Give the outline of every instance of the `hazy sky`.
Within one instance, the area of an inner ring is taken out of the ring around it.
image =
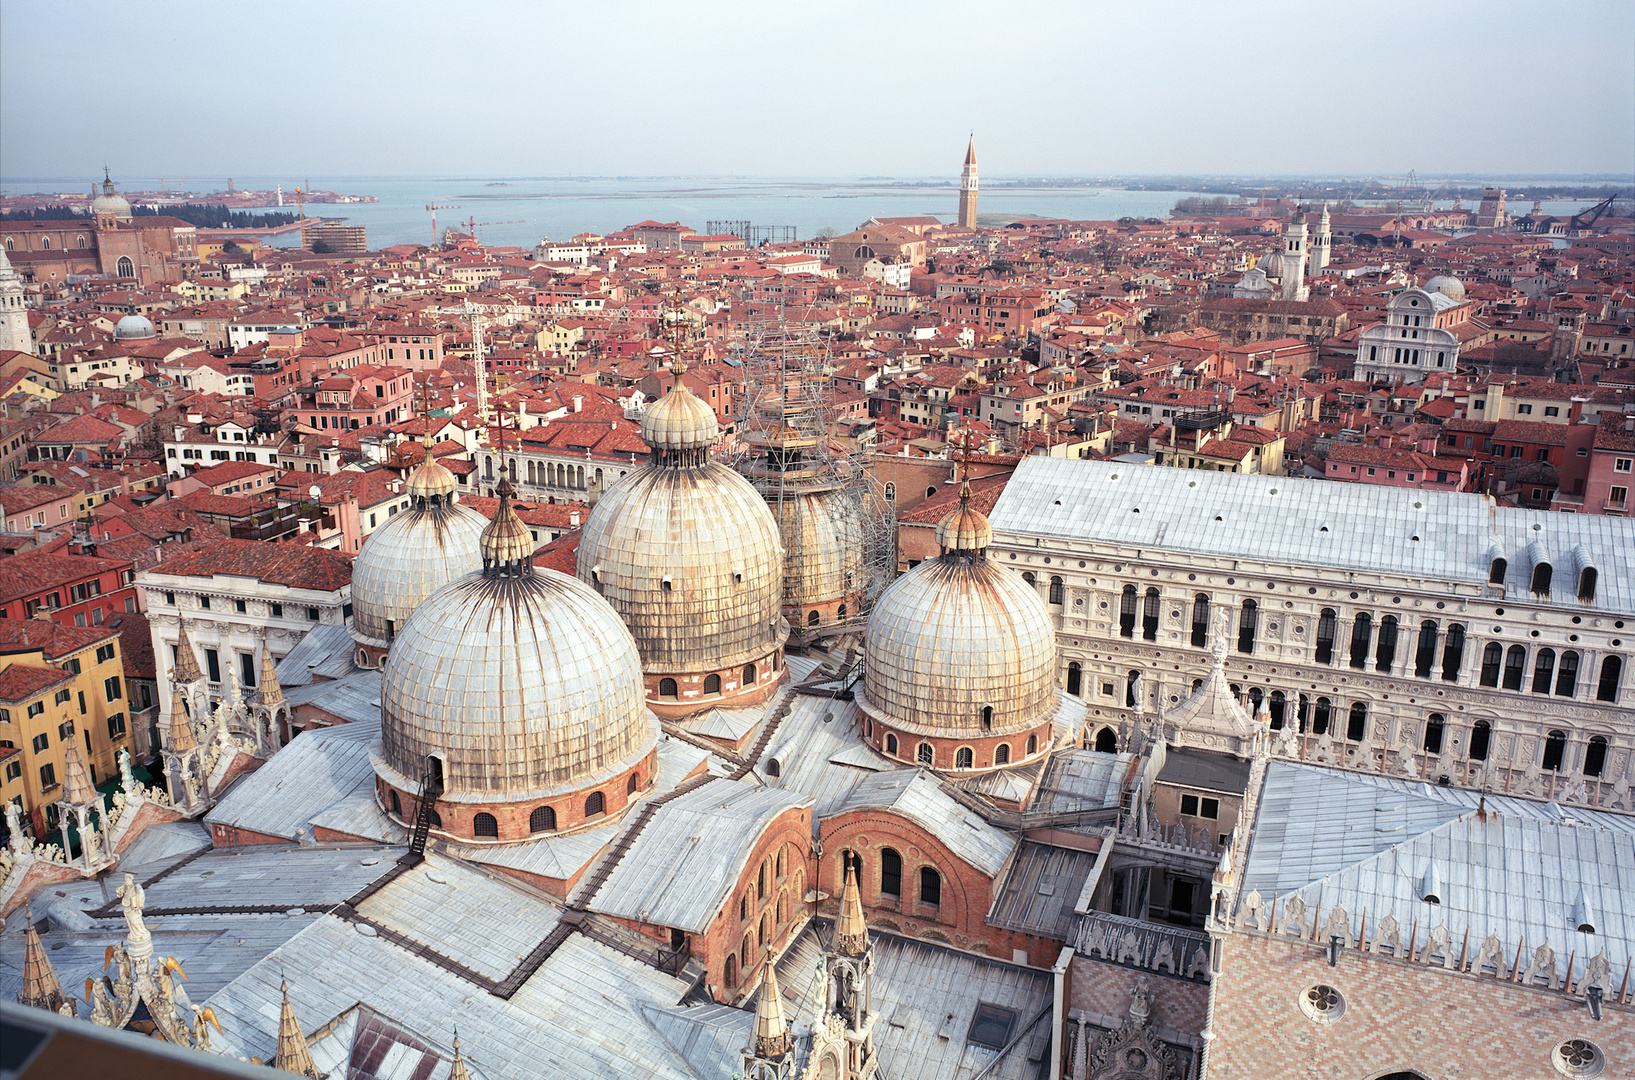
[[[1294,3],[1157,0],[727,3],[666,0],[309,2],[0,0],[0,174],[8,178],[98,175],[104,162],[125,179],[167,176],[702,174],[855,176],[953,174],[973,128],[984,175],[1232,174],[1465,175],[1476,173],[1630,173],[1635,166],[1635,4],[1435,0]]]

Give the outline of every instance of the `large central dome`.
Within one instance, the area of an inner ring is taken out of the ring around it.
[[[713,410],[681,383],[684,365],[677,364],[672,389],[648,409],[641,432],[652,451],[652,462],[619,480],[594,507],[577,550],[577,576],[596,590],[625,619],[641,654],[649,705],[663,716],[678,716],[717,704],[742,705],[765,699],[777,685],[787,625],[779,609],[784,559],[776,523],[757,490],[733,470],[709,459],[709,449],[720,437]]]
[[[482,536],[482,570],[459,578],[424,601],[400,631],[385,666],[382,695],[382,742],[376,763],[387,808],[407,821],[413,813],[399,794],[417,800],[430,758],[442,780],[436,804],[440,832],[465,839],[524,839],[536,832],[573,828],[619,810],[653,782],[658,721],[644,706],[640,663],[632,637],[608,605],[573,577],[531,566],[531,539],[510,505],[510,483],[501,482],[501,508]]]
[[[883,591],[870,617],[866,636],[863,708],[868,719],[866,737],[890,757],[952,772],[981,771],[1022,762],[1049,753],[1052,722],[1060,704],[1056,686],[1057,646],[1050,614],[1036,592],[1019,578],[991,565],[986,556],[993,532],[987,518],[970,506],[967,492],[959,507],[944,518],[937,531],[941,555],[914,568]]]

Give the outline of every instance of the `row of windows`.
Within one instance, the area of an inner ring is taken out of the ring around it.
[[[1563,651],[1558,658],[1554,649],[1542,648],[1535,654],[1530,685],[1531,693],[1545,695],[1553,693],[1558,696],[1571,697],[1575,691],[1581,656],[1575,651]],[[1479,682],[1483,686],[1520,691],[1527,684],[1528,650],[1522,645],[1512,645],[1507,651],[1497,642],[1490,642],[1484,650]],[[1603,659],[1595,693],[1596,701],[1615,703],[1618,699],[1623,664],[1620,656],[1610,655]]]
[[[888,847],[881,849],[877,870],[876,889],[880,897],[889,897],[901,903],[904,898],[904,862],[900,852]],[[920,904],[933,908],[940,907],[943,879],[939,871],[931,865],[922,865],[917,870],[918,888],[916,898]],[[857,853],[849,850],[842,852],[842,872],[849,867],[857,876],[860,886],[864,880],[864,870],[861,858]]]
[[[550,806],[540,806],[531,811],[529,819],[529,834],[553,831],[558,828],[556,810]],[[473,834],[477,837],[498,838],[500,834],[497,817],[487,812],[478,812],[473,819]],[[597,791],[585,797],[584,815],[587,820],[598,818],[606,813],[604,793]],[[393,815],[406,820],[398,791],[392,790],[389,795],[389,801]],[[635,794],[639,786],[639,776],[633,773],[627,779],[626,796]],[[432,814],[434,825],[441,827],[440,816],[433,809]]]
[[[659,689],[659,698],[675,700],[678,696],[678,682],[673,678],[666,677],[660,680]],[[712,673],[703,679],[702,690],[703,695],[719,695],[722,691],[721,675]],[[744,666],[742,673],[742,687],[753,687],[757,680],[757,665],[752,663]]]
[[[266,605],[266,615],[273,618],[284,618],[284,607],[281,603],[271,602]],[[319,607],[308,606],[305,610],[307,621],[320,621],[321,613]],[[205,595],[197,596],[198,605],[201,610],[211,610],[212,597]],[[247,613],[247,602],[242,599],[232,599],[233,609],[236,613]],[[177,595],[174,591],[165,591],[163,594],[166,605],[178,606]],[[350,605],[345,605],[344,615],[351,616]]]
[[[929,767],[935,766],[935,748],[931,743],[921,741],[916,748],[916,759],[919,764]],[[972,747],[960,747],[955,750],[954,769],[970,769],[974,767],[974,752]],[[1011,759],[1011,748],[1009,743],[1001,743],[995,748],[994,761],[995,766],[1010,764]],[[886,754],[897,757],[900,752],[900,744],[897,734],[887,732],[885,739]],[[1038,740],[1037,735],[1029,735],[1026,745],[1026,755],[1031,757],[1037,752]],[[985,707],[986,718],[991,722],[992,707]]]

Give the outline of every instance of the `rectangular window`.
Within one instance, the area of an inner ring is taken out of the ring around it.
[[[270,616],[274,618],[279,618],[283,617],[283,606],[279,603],[272,603],[269,605],[270,611]]]
[[[211,605],[209,596],[199,596],[199,607],[206,610],[210,609]]]
[[[253,687],[257,686],[256,675],[253,655],[246,653],[239,653],[241,685],[245,687]]]
[[[170,591],[166,591],[164,594],[165,604],[174,606],[176,603],[176,597],[174,592]]]
[[[21,777],[22,773],[22,765],[21,761],[15,760],[7,763],[5,777],[8,782],[13,781]]]
[[[106,701],[111,702],[118,700],[122,697],[122,693],[121,678],[117,675],[104,680],[105,695]]]
[[[1559,407],[1553,406],[1546,406],[1544,410],[1544,415],[1547,417],[1554,417],[1559,416]]]
[[[70,658],[64,665],[64,670],[68,671],[76,675],[81,674],[81,661],[77,658]],[[98,659],[101,660],[100,649]]]
[[[1532,410],[1532,404],[1520,404],[1518,407],[1518,413],[1524,415],[1531,414]]]
[[[56,787],[54,764],[48,763],[41,766],[39,770],[40,781],[42,790],[50,790]]]
[[[42,733],[35,736],[32,742],[32,747],[35,753],[40,753],[45,752],[49,747],[49,737],[46,733]]]
[[[1614,461],[1614,472],[1629,473],[1632,471],[1632,463],[1635,459],[1625,458],[1616,458]]]
[[[1180,802],[1180,813],[1184,816],[1197,816],[1199,799],[1197,795],[1182,795]]]
[[[234,603],[236,613],[245,613],[247,609],[245,600],[240,599],[235,599]]]
[[[126,721],[123,713],[116,713],[109,716],[108,721],[108,729],[110,740],[118,740],[126,735]]]
[[[1615,486],[1610,488],[1608,499],[1608,506],[1613,507],[1624,507],[1627,497],[1627,487]]]
[[[36,701],[28,705],[26,710],[28,718],[32,718],[43,713],[45,708],[43,701]]]
[[[71,690],[65,688],[55,693],[54,703],[58,705],[66,704],[71,700],[72,696]]]
[[[74,726],[72,721],[64,721],[58,726],[59,739],[65,741],[74,736]]]
[[[320,617],[319,609],[316,607],[308,607],[306,610],[308,621],[318,621]]]

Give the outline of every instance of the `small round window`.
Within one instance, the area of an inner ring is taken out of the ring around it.
[[[1552,1054],[1552,1062],[1557,1070],[1565,1076],[1576,1078],[1592,1078],[1601,1075],[1605,1065],[1605,1058],[1599,1048],[1587,1040],[1575,1038],[1567,1040],[1557,1046]]]
[[[1346,1006],[1344,998],[1338,990],[1331,986],[1319,984],[1306,989],[1302,994],[1300,1000],[1300,1007],[1307,1017],[1318,1023],[1333,1023],[1343,1015]]]

